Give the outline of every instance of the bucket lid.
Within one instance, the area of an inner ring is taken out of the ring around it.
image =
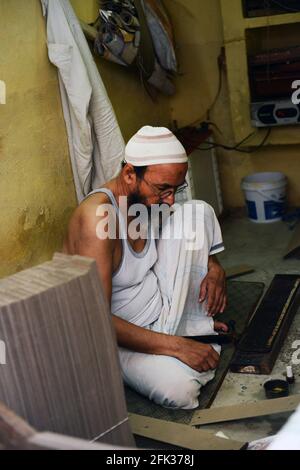
[[[286,181],[286,177],[283,173],[279,172],[262,172],[260,173],[256,173],[249,175],[244,178],[243,177],[243,182],[250,183],[261,183],[272,184],[276,184],[280,182]]]
[[[242,183],[242,188],[245,189],[251,190],[251,189],[255,190],[256,188],[263,189],[272,189],[285,186],[287,183],[287,178],[283,173],[279,172],[264,172],[260,173],[255,173],[247,176],[243,178]]]

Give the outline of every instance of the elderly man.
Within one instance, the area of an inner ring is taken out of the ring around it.
[[[153,206],[174,207],[175,196],[185,185],[185,179],[188,167],[186,152],[178,140],[168,129],[145,126],[127,144],[122,169],[118,177],[104,185],[101,189],[92,192],[79,206],[72,217],[64,247],[66,253],[91,257],[95,259],[107,298],[110,304],[113,322],[116,331],[123,377],[127,384],[156,403],[169,408],[192,409],[198,407],[198,397],[202,386],[212,379],[219,360],[219,346],[199,343],[185,337],[190,336],[214,334],[219,330],[226,330],[226,325],[212,320],[215,315],[224,311],[226,303],[224,271],[214,255],[224,249],[219,225],[212,208],[203,201],[192,201],[177,208],[160,226],[159,239],[154,236],[151,225],[145,236],[133,236],[128,227],[133,219],[130,209],[136,203],[143,204],[149,214]],[[116,236],[99,236],[99,226],[102,222],[109,223],[114,214],[117,227]],[[120,201],[127,197],[129,211],[120,210]],[[187,206],[194,208],[195,218],[185,214]],[[193,225],[196,225],[196,236],[189,238]],[[197,244],[189,243],[197,238]]]

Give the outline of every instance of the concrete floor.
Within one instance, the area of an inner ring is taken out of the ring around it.
[[[288,225],[282,222],[266,225],[254,224],[245,217],[227,219],[222,225],[223,236],[225,241],[226,251],[218,256],[224,268],[228,268],[235,265],[248,264],[254,267],[254,273],[238,278],[239,280],[264,282],[268,287],[274,275],[283,273],[300,274],[300,260],[283,260],[283,255],[293,234]],[[292,325],[287,338],[275,365],[271,376],[259,376],[228,373],[212,406],[216,407],[230,405],[245,402],[252,402],[265,399],[263,384],[266,380],[274,377],[279,378],[285,377],[286,365],[290,363],[293,352],[292,345],[295,340],[300,340],[300,309]],[[277,433],[289,416],[281,414],[271,417],[259,418],[224,424],[204,426],[202,428],[215,433],[221,431],[227,436],[236,440],[248,442]],[[291,393],[300,393],[300,366],[293,366],[296,379],[296,383],[291,390]]]

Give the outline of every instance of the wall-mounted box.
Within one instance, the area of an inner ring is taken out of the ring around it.
[[[272,48],[294,46],[296,45],[294,39],[299,36],[300,18],[300,13],[290,13],[268,16],[248,18],[244,17],[242,0],[221,0],[226,56],[229,98],[234,136],[237,144],[248,136],[255,130],[251,122],[251,99],[248,60],[249,53],[258,53],[259,51]],[[299,126],[283,126],[274,129],[268,139],[267,143],[273,145],[291,145],[300,143]],[[248,146],[260,145],[266,134],[265,128],[255,134],[247,143]],[[277,35],[271,33],[278,30],[283,28],[285,34],[281,32]],[[291,89],[291,99],[293,91]]]

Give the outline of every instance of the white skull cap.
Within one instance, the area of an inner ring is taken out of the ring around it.
[[[138,167],[139,166],[144,166],[161,164],[180,163],[187,163],[188,161],[186,152],[183,146],[171,131],[164,127],[158,127],[144,126],[130,139],[125,149],[125,158],[126,162]]]

